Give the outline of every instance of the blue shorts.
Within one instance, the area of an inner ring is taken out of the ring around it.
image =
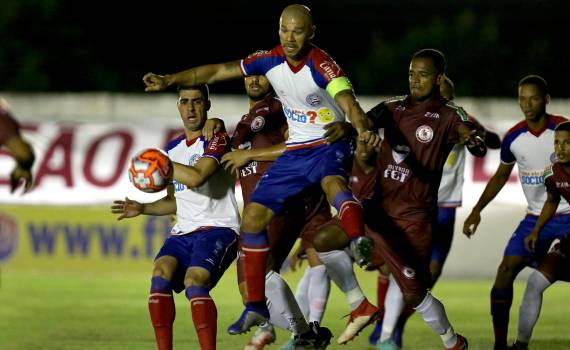
[[[551,218],[544,226],[540,233],[538,241],[536,243],[535,252],[533,253],[527,250],[524,244],[524,240],[535,226],[538,217],[533,215],[527,215],[520,223],[508,242],[504,252],[504,256],[515,256],[528,257],[532,259],[530,266],[536,267],[544,257],[548,251],[554,239],[561,238],[567,233],[570,227],[570,214],[565,215],[558,215]]]
[[[453,238],[456,213],[456,207],[440,207],[438,211],[438,223],[434,227],[432,239],[431,261],[436,261],[442,264],[444,263],[448,255]]]
[[[271,209],[276,215],[283,210],[286,199],[299,193],[313,184],[319,184],[324,177],[333,175],[347,177],[351,166],[353,149],[351,144],[346,142],[337,142],[327,145],[322,145],[309,148],[286,151],[277,159],[265,175],[263,175],[251,197],[251,202],[255,202]]]
[[[237,235],[235,231],[229,228],[221,227],[215,227],[183,235],[173,235],[166,240],[157,255],[155,260],[163,256],[173,256],[178,262],[177,269],[171,281],[171,285],[176,292],[184,291],[184,279],[186,272],[189,267],[202,267],[210,272],[210,284],[207,288],[212,289],[237,255]]]

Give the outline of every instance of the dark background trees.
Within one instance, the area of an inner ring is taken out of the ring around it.
[[[142,92],[141,76],[146,72],[167,73],[202,64],[239,59],[259,49],[270,49],[278,43],[278,17],[283,7],[291,2],[254,0],[243,2],[154,1],[2,0],[0,11],[0,91],[97,91]],[[415,50],[426,47],[435,47],[445,52],[448,60],[448,75],[456,81],[459,96],[514,96],[516,83],[522,76],[533,73],[545,76],[554,96],[570,97],[570,90],[564,82],[570,77],[568,54],[570,27],[567,23],[567,12],[562,1],[528,0],[489,1],[356,0],[352,1],[305,1],[312,8],[317,28],[315,43],[331,54],[350,76],[359,94],[401,94],[407,90],[406,74],[410,56]],[[214,91],[221,93],[242,93],[242,82],[217,84]]]

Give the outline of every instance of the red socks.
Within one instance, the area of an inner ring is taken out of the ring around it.
[[[206,288],[198,286],[191,286],[186,289],[186,297],[189,299],[191,307],[193,321],[200,344],[201,350],[216,350],[217,319],[217,310],[215,304]]]

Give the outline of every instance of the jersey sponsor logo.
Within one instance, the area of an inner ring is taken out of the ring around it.
[[[521,184],[526,185],[531,185],[535,186],[544,184],[543,183],[543,179],[542,172],[540,171],[520,171],[520,178]]]
[[[311,110],[291,109],[284,106],[283,109],[285,116],[290,120],[296,122],[308,124],[326,124],[332,122],[334,119],[334,113],[331,109],[327,108],[321,108],[316,111],[315,110]]]
[[[405,158],[409,155],[410,151],[409,147],[405,145],[395,145],[392,151],[393,160],[398,164],[405,160]]]
[[[565,189],[570,188],[570,184],[569,183],[565,181],[563,182],[558,182],[557,180],[556,185],[556,187],[559,188],[563,188]]]
[[[384,178],[385,178],[397,181],[404,183],[407,179],[409,177],[410,171],[409,169],[402,167],[389,164],[385,170],[384,171]]]
[[[211,150],[215,150],[220,147],[222,148],[227,145],[227,141],[225,137],[215,136],[214,136],[212,140],[209,143],[208,148]]]
[[[306,102],[312,106],[316,106],[320,105],[322,101],[321,97],[317,94],[311,94],[306,97]]]
[[[250,127],[252,131],[257,132],[261,130],[264,127],[265,123],[265,118],[261,116],[256,116],[251,123]]]
[[[413,279],[414,278],[416,274],[415,270],[409,267],[404,267],[402,270],[403,275],[407,278],[409,279]]]
[[[416,139],[422,143],[426,143],[430,142],[433,138],[434,133],[432,128],[430,126],[426,125],[422,125],[417,128],[416,133]]]
[[[324,70],[324,71],[327,75],[330,81],[331,80],[339,76],[339,67],[332,63],[327,61],[323,61],[325,62],[320,63],[319,67]]]
[[[428,112],[425,113],[424,116],[425,117],[437,119],[441,118],[440,117],[440,115],[436,112],[433,113],[428,111]]]
[[[174,190],[175,192],[179,192],[183,191],[187,189],[186,185],[185,185],[182,183],[175,180],[173,180],[173,184]]]
[[[242,177],[246,177],[250,175],[258,173],[257,172],[257,168],[258,164],[257,161],[252,161],[240,170],[240,176]]]
[[[395,106],[394,110],[397,111],[402,112],[406,110],[406,107],[402,105],[399,105]]]

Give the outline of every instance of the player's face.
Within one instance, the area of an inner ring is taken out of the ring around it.
[[[557,162],[562,163],[570,163],[570,131],[556,131],[554,138],[554,149],[556,154]]]
[[[413,100],[418,101],[422,101],[432,97],[439,88],[439,84],[441,79],[441,74],[438,73],[433,63],[433,60],[429,58],[413,58],[410,64],[409,73],[409,82],[410,94]]]
[[[534,84],[524,84],[519,87],[519,94],[518,99],[521,110],[524,115],[526,120],[531,121],[536,121],[542,117],[545,113],[546,105],[548,102],[548,97],[543,94],[539,88],[539,87]]]
[[[262,99],[270,92],[271,86],[267,78],[263,75],[254,75],[245,77],[245,86],[246,92],[249,97],[254,100]]]
[[[191,131],[197,131],[202,129],[207,118],[207,112],[210,106],[209,102],[204,96],[200,90],[181,90],[179,93],[179,97],[177,105],[179,112],[185,128]]]
[[[298,15],[287,15],[281,17],[279,32],[280,42],[283,48],[286,57],[296,61],[301,59],[305,48],[313,36],[314,30],[314,26],[310,25],[308,19]]]

